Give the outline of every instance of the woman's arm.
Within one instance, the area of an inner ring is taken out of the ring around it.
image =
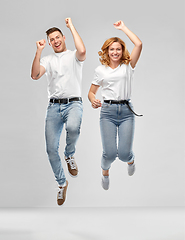
[[[96,108],[101,107],[101,101],[97,99],[96,98],[96,94],[99,88],[99,86],[97,85],[92,84],[89,91],[88,96],[89,100],[91,103],[93,108],[98,109]]]
[[[130,30],[127,28],[123,22],[124,21],[116,21],[118,22],[114,23],[115,28],[123,31],[129,38],[133,43],[135,45],[133,50],[132,51],[131,56],[131,60],[130,65],[131,63],[132,68],[134,68],[136,64],[139,59],[141,53],[142,47],[142,43],[140,39]]]

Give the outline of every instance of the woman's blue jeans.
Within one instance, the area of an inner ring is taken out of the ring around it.
[[[108,170],[113,162],[117,157],[124,162],[132,162],[134,159],[134,155],[132,150],[134,133],[135,123],[135,117],[133,113],[128,109],[127,105],[123,104],[115,104],[103,103],[102,106],[100,116],[100,126],[103,150],[101,162],[101,166],[103,170]],[[130,101],[130,103],[131,108],[134,109]]]
[[[66,180],[64,171],[62,165],[58,150],[59,150],[59,144],[61,133],[65,123],[66,135],[66,145],[64,155],[67,157],[74,156],[76,144],[80,133],[81,121],[82,123],[83,106],[81,101],[76,101],[65,104],[53,103],[49,103],[47,110],[46,118],[45,131],[46,145],[46,149],[50,163],[56,179],[59,185],[63,185]]]

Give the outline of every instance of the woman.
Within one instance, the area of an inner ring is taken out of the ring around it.
[[[129,176],[133,175],[135,171],[134,155],[132,151],[135,115],[139,116],[134,113],[132,104],[130,100],[131,96],[132,85],[134,69],[141,53],[142,47],[142,43],[138,37],[126,27],[123,21],[117,21],[114,25],[115,28],[124,32],[133,43],[134,45],[131,55],[129,53],[124,42],[119,37],[111,38],[105,41],[99,53],[101,65],[95,69],[95,74],[89,92],[88,97],[94,109],[101,107],[100,120],[100,124],[103,152],[101,161],[102,173],[102,186],[105,190],[109,190],[109,170],[113,162],[117,157],[124,162],[128,162],[128,172]],[[99,99],[96,99],[96,94],[100,86],[102,87],[103,104]],[[117,140],[117,135],[118,137],[118,143]]]

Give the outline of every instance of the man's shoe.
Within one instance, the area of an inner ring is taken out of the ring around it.
[[[68,170],[71,177],[77,177],[78,173],[78,168],[76,163],[74,159],[74,157],[72,157],[66,158],[65,156],[65,160],[67,163]]]
[[[101,184],[104,190],[108,190],[109,188],[109,176],[102,176],[102,179]]]
[[[65,201],[66,197],[66,193],[68,185],[68,181],[66,179],[66,185],[63,187],[59,186],[58,191],[57,198],[57,202],[60,207]]]
[[[135,164],[135,163],[131,164],[128,164],[128,175],[131,176],[135,173],[135,167],[136,169]]]

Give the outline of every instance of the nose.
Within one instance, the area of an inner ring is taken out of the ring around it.
[[[57,43],[59,41],[56,39],[54,39],[54,43]]]

